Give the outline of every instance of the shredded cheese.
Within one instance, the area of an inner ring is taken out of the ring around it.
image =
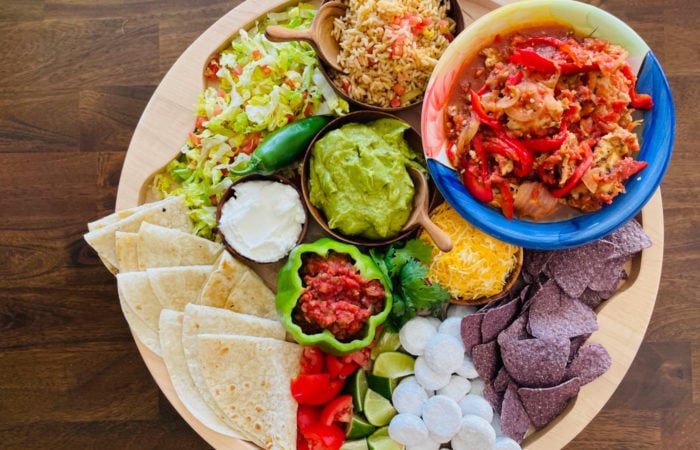
[[[431,214],[431,218],[436,225],[451,236],[454,247],[450,252],[441,252],[434,244],[426,232],[422,231],[419,237],[433,246],[431,263],[429,267],[428,278],[433,283],[437,282],[450,292],[454,298],[467,302],[499,293],[504,287],[517,263],[520,247],[500,241],[482,232],[469,223],[446,202],[437,207]]]

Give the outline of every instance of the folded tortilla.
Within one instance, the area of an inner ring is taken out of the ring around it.
[[[168,309],[162,309],[159,324],[159,335],[163,358],[175,391],[183,404],[193,417],[210,429],[221,434],[239,439],[246,439],[241,435],[237,433],[217,415],[215,411],[207,404],[194,383],[189,371],[182,341],[182,330],[184,313]]]
[[[271,338],[213,334],[199,334],[198,339],[198,357],[207,386],[215,401],[237,430],[245,430],[253,442],[265,449],[288,450],[296,450],[296,438],[297,404],[290,392],[289,381],[299,373],[301,348],[298,344]]]
[[[213,242],[209,240],[178,229],[157,225],[147,222],[142,222],[138,232],[137,246],[138,264],[139,270],[146,270],[147,268],[214,264],[223,249],[222,244]]]
[[[159,201],[145,204],[140,206],[137,211],[85,234],[84,239],[98,254],[110,271],[117,273],[119,269],[116,253],[115,237],[116,231],[131,232],[137,232],[144,221],[184,231],[189,233],[192,229],[192,223],[187,213],[188,209],[183,200],[182,196],[168,197]]]
[[[125,301],[123,296],[119,294],[121,310],[124,316],[134,337],[138,340],[154,353],[159,356],[162,356],[162,354],[158,332],[145,323]]]
[[[137,241],[138,233],[130,232],[117,231],[115,234],[115,246],[117,262],[121,272],[131,272],[138,271],[138,256]]]
[[[248,314],[275,320],[278,318],[275,306],[275,295],[265,284],[261,277],[249,267],[233,257],[227,252],[222,252],[218,260],[215,264],[214,270],[203,289],[197,303],[204,305],[225,308],[239,313]]]
[[[146,326],[152,333],[158,334],[158,322],[162,306],[151,286],[147,272],[126,272],[116,274],[118,294],[122,304],[126,304],[129,308]],[[131,328],[141,339],[142,335],[139,329]]]
[[[231,426],[235,426],[219,407],[209,390],[204,378],[198,356],[197,335],[202,334],[231,334],[284,339],[286,333],[283,327],[279,322],[218,308],[200,305],[188,304],[185,308],[182,327],[182,345],[189,374],[197,390],[207,406],[216,413],[218,418]],[[240,434],[251,440],[246,435],[246,430],[238,430]]]
[[[209,265],[195,265],[191,266],[150,268],[145,271],[156,298],[157,298],[161,307],[183,312],[186,304],[196,302],[203,287],[213,270],[213,266]],[[157,314],[159,318],[160,310]]]

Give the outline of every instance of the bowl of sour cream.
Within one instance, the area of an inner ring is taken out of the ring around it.
[[[233,254],[252,262],[261,263],[273,263],[282,259],[297,245],[303,241],[308,227],[307,211],[298,188],[287,179],[277,175],[262,176],[256,173],[241,178],[232,184],[224,194],[219,202],[216,215],[218,232],[226,249]]]

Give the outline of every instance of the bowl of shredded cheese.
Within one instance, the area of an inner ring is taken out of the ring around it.
[[[447,289],[452,296],[452,303],[471,305],[480,305],[501,298],[507,294],[516,282],[519,276],[523,259],[523,251],[522,247],[499,240],[481,231],[468,222],[447,202],[443,202],[431,211],[431,220],[450,236],[455,247],[449,252],[440,252],[423,229],[418,236],[433,246],[432,258],[427,278],[432,282],[439,283]]]

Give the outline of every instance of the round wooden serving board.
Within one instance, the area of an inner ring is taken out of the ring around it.
[[[194,107],[198,94],[204,89],[203,70],[210,56],[226,46],[239,29],[247,28],[269,11],[281,9],[295,2],[280,0],[259,1],[247,0],[217,21],[198,38],[179,58],[166,75],[152,96],[134,132],[124,163],[119,185],[115,210],[121,210],[141,204],[149,200],[147,194],[152,176],[176,156],[194,125]],[[660,192],[658,190],[641,212],[641,221],[644,229],[653,241],[653,246],[645,250],[633,262],[629,279],[613,298],[603,303],[598,312],[599,330],[588,341],[602,343],[612,356],[612,366],[604,375],[582,388],[579,395],[563,414],[546,428],[528,437],[522,445],[529,450],[562,448],[584,428],[604,406],[622,380],[630,366],[644,337],[655,304],[661,273],[664,243],[663,209]],[[163,360],[135,339],[140,352],[150,372],[168,399],[179,413],[202,438],[216,449],[256,449],[254,445],[219,434],[204,426],[187,411],[175,392]],[[465,20],[465,25],[489,11],[494,5],[491,0],[458,0]],[[419,129],[419,108],[412,108],[399,114]],[[513,0],[495,0],[502,5]]]

